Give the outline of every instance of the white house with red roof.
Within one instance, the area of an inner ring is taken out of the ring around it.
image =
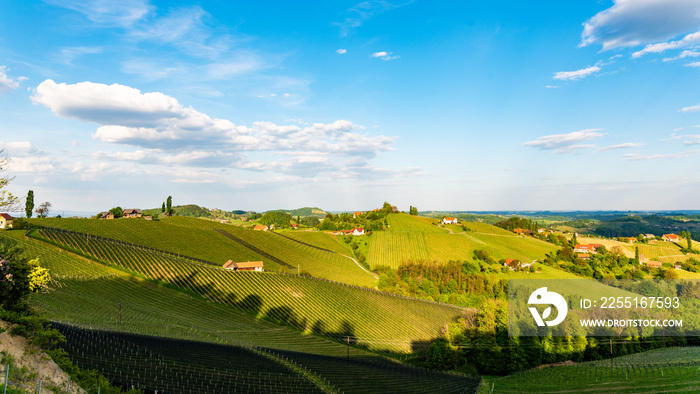
[[[352,235],[358,236],[360,235],[364,235],[365,233],[364,228],[353,228],[351,231]]]
[[[663,241],[672,242],[680,242],[680,238],[679,235],[675,234],[663,234],[662,239]]]
[[[0,229],[9,229],[13,227],[13,223],[14,219],[13,217],[6,213],[1,213],[0,216]]]
[[[442,221],[443,224],[458,224],[458,221],[456,217],[444,217]]]

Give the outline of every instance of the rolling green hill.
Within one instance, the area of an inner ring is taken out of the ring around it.
[[[240,262],[251,261],[264,261],[266,271],[289,272],[304,271],[313,276],[365,287],[375,287],[376,278],[362,269],[351,260],[337,253],[318,250],[272,233],[252,230],[201,219],[182,217],[170,217],[155,221],[136,219],[98,220],[94,219],[32,219],[31,223],[37,226],[69,230],[84,234],[96,235],[145,247],[153,248],[180,255],[198,258],[220,265],[229,260]]]
[[[304,386],[310,382],[327,392],[368,393],[399,392],[424,392],[440,386],[444,392],[460,392],[474,390],[480,379],[443,373],[403,365],[362,349],[366,347],[411,350],[411,346],[419,346],[425,341],[410,336],[434,324],[435,331],[439,328],[442,310],[460,313],[461,309],[392,296],[377,292],[315,279],[275,274],[236,274],[213,268],[199,266],[154,254],[95,239],[81,243],[82,237],[76,236],[71,245],[117,261],[116,267],[152,267],[152,274],[177,278],[184,291],[177,291],[91,261],[35,239],[25,238],[22,231],[0,232],[0,238],[11,238],[23,245],[27,258],[39,257],[45,266],[50,266],[53,277],[49,292],[33,296],[31,302],[50,320],[64,323],[62,331],[71,333],[67,349],[72,360],[86,367],[98,369],[113,380],[163,390],[163,386],[153,386],[154,378],[164,378],[162,384],[201,388],[218,379],[247,391],[313,392],[313,386]],[[219,360],[215,369],[208,365],[208,357],[222,350],[236,355],[238,362],[226,367]],[[304,317],[296,312],[304,309],[323,317],[302,332],[297,324]],[[196,341],[191,343],[177,342],[172,346],[185,346],[178,356],[170,351],[165,338]],[[378,320],[374,327],[391,335],[367,336],[369,320]],[[228,292],[217,292],[211,280],[227,283],[233,278]],[[396,316],[403,310],[405,323],[391,321],[383,316]],[[242,347],[234,349],[214,348],[201,342]],[[115,333],[138,334],[122,342]],[[173,379],[172,371],[182,371],[181,380]],[[105,353],[121,355],[119,359],[103,358]],[[242,288],[256,292],[243,297]],[[219,295],[221,303],[205,300]],[[259,370],[246,369],[248,364],[259,365]],[[280,389],[286,382],[295,382],[292,387]],[[268,375],[275,367],[280,377]],[[260,357],[267,358],[280,365],[276,367]],[[100,351],[91,353],[97,340]],[[189,358],[184,356],[193,349],[197,350]],[[333,318],[333,314],[346,314],[338,319]],[[187,271],[185,266],[196,269]]]
[[[688,393],[700,391],[700,377],[698,373],[700,354],[700,347],[688,347],[678,348],[659,349],[614,359],[576,364],[539,368],[493,380],[484,384],[479,393],[517,393],[530,392],[545,393],[605,393],[680,392]]]
[[[389,215],[390,231],[376,232],[371,236],[367,261],[370,267],[386,266],[394,268],[409,261],[435,261],[444,263],[453,260],[471,260],[475,249],[487,249],[497,259],[513,258],[525,262],[543,258],[546,253],[559,249],[555,245],[530,237],[524,237],[491,225],[480,223],[463,223],[469,231],[463,231],[461,225],[445,226],[453,232],[431,224],[425,220],[435,220],[425,218],[415,217],[404,214]]]
[[[115,265],[153,280],[165,283],[184,289],[218,303],[243,309],[293,326],[303,330],[331,336],[342,334],[356,338],[357,343],[373,349],[407,352],[418,342],[427,341],[437,336],[442,325],[472,311],[461,308],[405,298],[333,282],[284,274],[266,273],[233,272],[202,264],[198,264],[100,239],[87,239],[80,235],[51,230],[41,230],[32,235],[106,263]]]

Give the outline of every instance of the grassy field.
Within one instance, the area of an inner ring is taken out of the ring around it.
[[[437,226],[438,221],[435,219],[426,218],[417,216],[413,216],[403,213],[391,214],[387,216],[389,227],[386,231],[397,232],[416,232],[439,233],[447,233],[447,231]]]
[[[95,235],[188,256],[202,259],[222,265],[229,260],[241,262],[248,261],[264,261],[266,271],[295,272],[301,270],[313,276],[355,285],[374,288],[376,279],[356,265],[353,261],[336,253],[322,251],[271,233],[251,230],[201,219],[181,217],[168,217],[155,222],[138,219],[98,220],[94,219],[32,219],[32,223],[39,226],[62,229]],[[254,250],[224,236],[215,230],[224,231],[260,249]],[[273,257],[272,259],[262,255],[260,250]]]
[[[388,266],[396,269],[400,265],[409,261],[425,261],[430,259],[426,245],[426,234],[422,232],[375,232],[371,237],[367,262],[373,268],[380,266]]]
[[[434,261],[444,263],[449,261],[468,260],[473,259],[473,251],[477,249],[484,249],[490,252],[498,259],[515,258],[527,263],[544,257],[546,253],[557,250],[555,245],[529,237],[519,236],[505,230],[484,223],[464,223],[470,231],[462,231],[461,226],[449,226],[453,231],[452,235],[443,229],[429,225],[425,225],[421,219],[402,214],[400,215],[389,215],[391,221],[396,220],[399,224],[392,226],[395,231],[375,232],[371,237],[368,258],[369,267],[388,266],[394,268],[409,261]]]
[[[404,298],[362,288],[316,279],[284,274],[233,272],[209,266],[199,265],[101,240],[87,241],[82,237],[50,230],[42,230],[40,236],[71,250],[77,251],[100,261],[118,266],[147,278],[179,287],[218,303],[244,309],[296,327],[303,330],[331,336],[344,335],[356,338],[357,343],[374,349],[404,352],[410,352],[414,343],[428,340],[437,336],[442,325],[469,311],[461,308]]]
[[[479,391],[481,393],[523,393],[527,392],[548,393],[607,393],[676,392],[691,393],[700,391],[700,347],[677,348],[659,349],[609,360],[536,369],[499,378],[483,383]]]
[[[188,286],[185,292],[177,291],[94,262],[34,239],[25,238],[22,231],[0,232],[0,237],[14,239],[22,245],[28,258],[39,257],[43,265],[49,266],[54,277],[49,292],[32,295],[31,303],[49,320],[69,324],[71,347],[69,353],[73,361],[100,370],[112,379],[139,386],[160,389],[176,385],[202,388],[214,381],[235,385],[236,390],[266,392],[316,392],[310,381],[327,392],[366,393],[401,392],[422,392],[440,386],[447,392],[461,392],[476,387],[480,379],[453,375],[405,366],[363,349],[363,347],[408,349],[415,343],[399,336],[357,338],[366,330],[353,328],[362,324],[358,319],[383,320],[382,316],[403,311],[409,326],[424,326],[440,320],[440,308],[459,312],[460,308],[446,307],[318,280],[276,274],[240,275],[217,270],[221,281],[226,283],[226,276],[235,278],[236,291],[247,282],[261,295],[260,310],[256,313],[242,302],[234,305],[209,301],[200,294],[213,294],[213,289],[204,287],[194,271],[179,283]],[[269,302],[285,304],[285,299],[295,299],[302,303],[319,302],[319,309],[331,316],[328,310],[336,309],[349,315],[334,328],[332,319],[304,331],[299,330],[292,321],[278,323],[286,311],[280,307],[267,317]],[[131,264],[158,265],[140,252],[123,254],[91,240],[90,250],[102,250],[104,255],[119,259],[130,257]],[[210,346],[201,342],[245,348],[220,348],[229,353],[225,360],[239,360],[230,366],[219,355],[216,371],[206,364]],[[411,328],[398,326],[387,320],[380,323],[386,331],[410,332]],[[162,259],[156,269],[162,273],[176,270],[178,266],[166,264],[168,259]],[[178,342],[171,346],[156,346],[163,338],[196,341],[191,343]],[[160,387],[144,376],[168,377]],[[121,342],[116,333],[138,334]],[[247,365],[258,365],[257,374],[248,374]],[[181,349],[180,360],[173,360],[175,349]],[[277,367],[264,361],[261,356],[283,366]],[[351,347],[346,346],[344,335],[351,337]],[[389,301],[375,303],[371,300],[385,298]],[[416,311],[415,320],[408,318]],[[268,282],[277,278],[277,285]],[[116,359],[106,355],[119,354]]]

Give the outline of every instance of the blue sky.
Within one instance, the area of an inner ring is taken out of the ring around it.
[[[33,188],[36,202],[51,201],[55,211],[100,211],[114,206],[154,208],[172,194],[175,204],[196,203],[210,208],[263,210],[315,206],[330,210],[367,210],[388,201],[407,211],[410,204],[422,210],[623,210],[698,209],[700,148],[700,4],[696,0],[489,2],[449,1],[223,2],[47,0],[3,3],[0,18],[0,145],[11,159],[8,174],[15,177],[8,189],[21,197]]]

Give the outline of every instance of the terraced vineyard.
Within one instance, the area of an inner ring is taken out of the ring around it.
[[[484,385],[479,392],[516,393],[530,392],[545,393],[605,393],[680,392],[690,393],[700,391],[700,349],[696,347],[660,349],[614,359],[564,366],[559,366],[532,370],[496,379],[490,385]]]
[[[180,218],[173,220],[150,221],[139,219],[98,220],[92,219],[65,219],[48,218],[44,219],[30,219],[31,223],[38,226],[63,229],[81,233],[95,235],[148,247],[152,247],[170,252],[199,258],[223,265],[229,259],[236,261],[264,261],[270,270],[281,269],[278,265],[268,260],[246,248],[222,237],[211,229],[221,225],[217,223],[191,218]]]
[[[274,392],[285,382],[292,384],[281,392],[314,392],[314,387],[305,385],[304,380],[311,379],[328,392],[362,393],[399,392],[424,392],[440,386],[443,392],[471,392],[481,379],[452,375],[404,366],[356,347],[354,337],[351,346],[311,333],[303,333],[289,326],[281,326],[239,309],[195,297],[148,282],[91,262],[33,239],[26,239],[24,244],[34,246],[26,253],[34,258],[31,251],[44,251],[42,261],[56,261],[51,270],[59,279],[53,282],[51,292],[34,296],[32,302],[50,319],[93,330],[110,331],[109,335],[99,332],[72,329],[69,354],[75,362],[100,369],[115,381],[163,390],[166,386],[174,392],[213,392],[227,384],[244,391]],[[224,369],[219,356],[213,368],[206,354],[215,353],[222,348],[238,361]],[[65,275],[73,270],[73,260],[95,268],[93,277]],[[245,347],[235,349],[211,346],[166,341],[162,338],[169,338]],[[302,378],[281,370],[280,377],[271,375],[267,368],[290,368]],[[262,293],[284,292],[295,288],[282,289],[273,286]],[[248,365],[268,365],[252,371],[247,371]],[[266,362],[265,357],[285,365],[275,366]],[[197,352],[198,356],[188,352],[189,346],[196,346]],[[343,332],[326,334],[337,339]],[[345,286],[341,286],[365,293],[376,293]],[[139,334],[136,338],[115,333]],[[158,366],[147,364],[158,360]],[[173,385],[187,389],[172,389]],[[367,299],[360,300],[368,305]]]
[[[317,247],[334,251],[341,254],[350,255],[350,253],[333,235],[318,231],[300,231],[297,230],[293,231],[286,231],[280,232],[280,234]]]
[[[413,232],[443,233],[447,233],[447,231],[432,224],[438,222],[437,220],[417,216],[413,216],[403,213],[398,214],[391,214],[387,216],[389,227],[387,230],[393,232],[402,232],[406,231]]]
[[[348,336],[356,338],[357,343],[370,348],[408,353],[417,342],[428,340],[438,335],[440,328],[446,323],[463,314],[473,313],[466,309],[395,296],[383,293],[316,279],[269,273],[232,272],[204,265],[199,265],[98,239],[88,241],[83,237],[73,234],[42,229],[41,237],[109,264],[113,264],[142,275],[149,279],[164,282],[193,292],[223,305],[229,305],[267,316],[303,330],[311,331],[331,337]]]
[[[410,228],[423,229],[427,228],[433,231],[397,231],[375,232],[371,237],[367,262],[373,268],[380,266],[388,266],[394,268],[409,261],[434,261],[443,263],[453,260],[469,260],[473,258],[473,251],[477,249],[486,249],[498,259],[514,258],[526,262],[543,258],[545,254],[557,250],[555,245],[529,237],[523,237],[490,225],[477,223],[467,223],[468,228],[481,231],[469,231],[451,234],[444,230],[424,223],[417,218],[402,214],[400,215],[389,215],[390,219],[396,217],[399,223],[396,227],[406,229]]]
[[[388,266],[392,268],[396,268],[400,265],[409,261],[419,262],[429,260],[429,255],[426,247],[425,234],[418,232],[375,232],[371,237],[367,262],[372,269],[381,266]]]
[[[239,261],[264,261],[266,271],[296,272],[298,268],[314,276],[360,286],[375,288],[376,278],[358,266],[351,260],[334,253],[320,251],[268,232],[255,231],[205,220],[181,217],[171,217],[155,222],[138,219],[99,220],[89,219],[31,219],[32,223],[38,226],[61,229],[99,236],[187,256],[199,258],[222,265],[228,260]],[[253,249],[224,236],[220,232],[225,232],[253,246]]]
[[[104,266],[87,259],[65,251],[55,246],[35,241],[25,237],[23,231],[2,231],[0,234],[0,239],[10,239],[23,249],[25,257],[29,259],[39,258],[40,263],[42,267],[49,269],[54,278],[86,278],[103,276],[111,274]]]

